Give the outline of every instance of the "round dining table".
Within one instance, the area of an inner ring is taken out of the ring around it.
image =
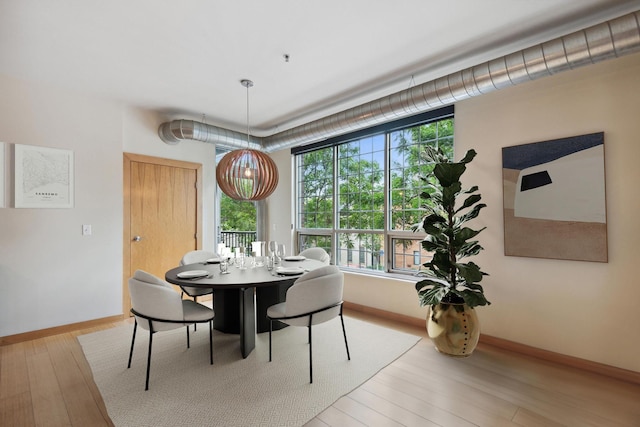
[[[272,305],[285,301],[287,289],[304,273],[326,265],[319,261],[302,257],[291,257],[296,260],[283,260],[270,271],[264,266],[239,268],[230,263],[227,274],[221,273],[219,262],[190,264],[174,268],[166,272],[165,281],[180,286],[208,288],[213,290],[214,328],[222,332],[240,334],[240,348],[243,359],[247,357],[255,347],[256,332],[269,332],[269,321],[266,315],[267,309]],[[287,325],[276,322],[273,329],[280,329]],[[199,276],[191,278],[186,277],[194,271],[199,271]]]

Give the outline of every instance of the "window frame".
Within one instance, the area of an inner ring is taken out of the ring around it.
[[[390,200],[391,196],[390,134],[394,132],[448,119],[455,119],[454,105],[446,107],[372,127],[304,146],[292,148],[291,153],[293,157],[294,171],[293,178],[295,182],[294,209],[295,215],[294,228],[295,242],[298,252],[303,249],[301,240],[308,236],[329,236],[331,243],[331,262],[335,264],[339,261],[339,236],[345,234],[382,234],[382,245],[384,249],[384,259],[379,259],[380,264],[384,263],[382,271],[368,268],[356,268],[343,265],[338,265],[342,269],[366,274],[381,275],[390,273],[406,275],[415,275],[418,270],[409,270],[396,267],[393,258],[396,254],[393,244],[397,240],[408,240],[419,242],[426,236],[425,232],[402,230],[393,230],[391,226]],[[340,200],[339,183],[339,146],[348,143],[374,136],[384,134],[384,155],[383,174],[384,190],[384,226],[383,230],[373,229],[347,229],[339,228],[340,223],[339,212]],[[302,183],[299,178],[301,155],[330,147],[332,148],[333,164],[333,187],[332,199],[333,219],[331,228],[310,228],[300,227],[301,215],[300,195]],[[422,261],[426,262],[430,257],[420,248]],[[353,255],[353,261],[360,259],[360,254]],[[406,256],[406,252],[401,255]]]

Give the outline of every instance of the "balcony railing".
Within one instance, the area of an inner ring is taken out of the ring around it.
[[[228,248],[237,248],[241,247],[245,248],[245,252],[250,253],[251,251],[251,243],[257,240],[257,231],[220,231],[220,243],[224,243]]]

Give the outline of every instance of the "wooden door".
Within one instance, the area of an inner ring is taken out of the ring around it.
[[[138,268],[162,278],[166,271],[178,265],[181,258],[187,252],[201,247],[201,204],[198,190],[201,173],[201,165],[193,163],[135,155],[127,153],[124,157],[124,209],[125,213],[124,228],[123,311],[126,315],[130,309],[130,303],[127,281]]]

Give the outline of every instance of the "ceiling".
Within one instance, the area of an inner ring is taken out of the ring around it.
[[[247,130],[247,90],[240,83],[240,79],[251,79],[255,85],[249,89],[249,119],[252,135],[267,136],[525,48],[640,9],[640,0],[453,0],[449,1],[419,0],[321,0],[193,0],[169,1],[147,0],[0,0],[0,74],[75,90],[95,96],[111,98],[133,106],[159,112],[169,119],[191,119],[242,132]]]

